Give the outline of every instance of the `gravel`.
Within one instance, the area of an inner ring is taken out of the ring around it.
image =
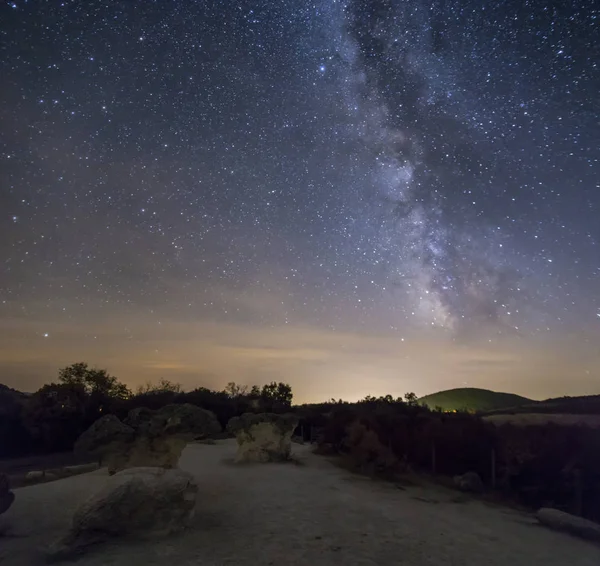
[[[537,566],[599,566],[600,546],[540,527],[533,517],[516,511],[456,497],[456,492],[435,486],[403,488],[355,475],[334,466],[325,458],[311,454],[309,446],[293,445],[299,463],[234,465],[235,441],[225,440],[213,445],[189,444],[179,465],[197,477],[200,486],[196,515],[192,528],[183,534],[149,543],[124,540],[96,547],[77,562],[85,566],[224,565],[384,565]],[[0,530],[8,530],[0,539],[0,563],[4,566],[26,566],[44,563],[44,549],[67,529],[72,513],[81,501],[100,488],[106,477],[106,470],[99,471],[44,484],[17,489],[15,502],[10,510],[0,517]]]

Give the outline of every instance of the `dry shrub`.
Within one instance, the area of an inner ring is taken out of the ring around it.
[[[491,486],[495,469],[496,488],[504,491],[503,496],[531,507],[553,506],[600,522],[600,430],[584,426],[560,426],[552,423],[539,426],[494,426],[475,415],[431,412],[421,408],[389,403],[358,404],[339,407],[327,414],[319,449],[326,453],[346,455],[352,467],[365,473],[384,471],[395,475],[405,467],[449,477],[475,471],[487,486]]]
[[[348,425],[347,434],[343,444],[344,451],[347,452],[353,464],[363,472],[391,472],[398,466],[398,460],[390,449],[382,444],[376,432],[358,420]]]

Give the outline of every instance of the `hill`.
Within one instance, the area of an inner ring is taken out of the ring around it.
[[[11,388],[3,384],[0,384],[0,416],[14,416],[18,414],[23,401],[27,399],[27,395],[21,392]]]
[[[462,410],[480,412],[485,412],[516,407],[527,404],[532,406],[536,402],[532,400],[515,394],[496,392],[490,390],[475,388],[458,388],[443,391],[419,398],[419,403],[427,406],[432,409],[439,407],[445,411],[458,411]]]
[[[529,413],[585,415],[600,415],[600,395],[589,395],[585,396],[552,398],[543,401],[520,404],[519,406],[499,408],[490,411],[490,414],[501,414],[509,412],[513,414]]]

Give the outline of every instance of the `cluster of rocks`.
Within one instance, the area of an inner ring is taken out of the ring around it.
[[[115,415],[107,415],[97,420],[78,440],[75,445],[75,451],[96,456],[106,465],[110,474],[129,468],[148,467],[175,468],[187,443],[199,437],[208,437],[221,432],[221,426],[213,413],[191,404],[170,404],[156,411],[143,408],[131,410],[123,423]]]
[[[98,457],[108,468],[110,476],[103,488],[80,506],[75,513],[68,533],[50,547],[48,560],[72,558],[93,545],[109,538],[130,535],[145,537],[162,536],[185,528],[193,516],[198,488],[194,476],[177,468],[181,454],[187,443],[197,438],[205,438],[220,432],[222,428],[213,413],[190,404],[172,404],[155,411],[144,408],[133,409],[123,423],[114,415],[107,415],[97,420],[78,440],[75,446],[76,451]]]
[[[80,506],[75,513],[68,533],[50,548],[47,558],[51,561],[75,557],[93,545],[109,538],[133,535],[140,537],[153,537],[166,535],[187,527],[194,514],[198,486],[192,475],[177,468],[181,453],[188,442],[201,438],[207,439],[220,433],[221,428],[213,413],[189,404],[176,404],[154,411],[143,408],[131,411],[123,422],[111,415],[104,416],[93,424],[77,441],[75,450],[99,457],[108,468],[110,476],[103,488]],[[226,431],[235,435],[238,445],[237,462],[265,462],[288,460],[291,453],[291,440],[298,421],[294,415],[258,414],[245,414],[230,420]]]
[[[15,498],[15,494],[10,489],[9,477],[5,474],[0,474],[0,514],[6,512],[11,506]]]

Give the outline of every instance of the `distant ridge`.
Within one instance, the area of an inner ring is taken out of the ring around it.
[[[491,390],[476,388],[457,388],[443,391],[421,397],[418,402],[432,409],[440,408],[445,411],[457,411],[486,412],[517,407],[528,404],[535,404],[536,402],[530,399],[514,394],[491,391]]]

